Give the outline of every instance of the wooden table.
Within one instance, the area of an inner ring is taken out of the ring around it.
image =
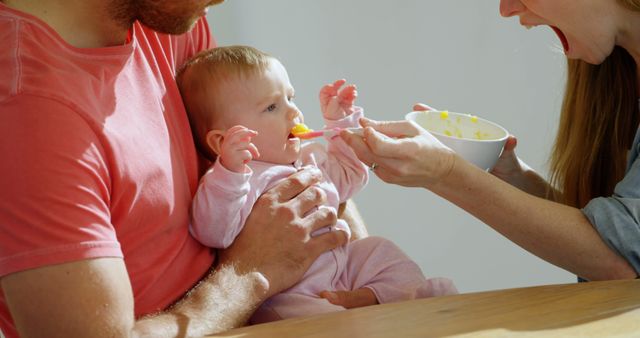
[[[631,280],[543,286],[456,295],[374,306],[304,318],[298,318],[237,329],[209,337],[329,337],[333,338],[420,337],[444,336],[469,337],[617,337],[640,336],[640,280]]]

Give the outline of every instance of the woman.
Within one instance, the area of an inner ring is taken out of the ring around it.
[[[361,123],[366,127],[364,138],[345,132],[341,135],[382,180],[399,185],[424,187],[465,209],[520,246],[549,262],[589,280],[635,278],[640,270],[640,161],[638,155],[640,136],[634,137],[638,128],[639,73],[637,67],[640,57],[640,0],[501,0],[500,11],[504,17],[519,16],[523,26],[549,25],[557,34],[568,58],[568,79],[558,134],[551,159],[551,183],[547,182],[517,158],[514,152],[517,139],[510,137],[498,163],[491,173],[484,172],[459,157],[424,130],[411,122],[378,122],[366,120]],[[417,104],[415,110],[428,110],[428,106]]]

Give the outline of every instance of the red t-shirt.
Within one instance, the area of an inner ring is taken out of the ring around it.
[[[189,207],[198,181],[197,156],[182,101],[174,79],[176,69],[188,58],[201,50],[213,47],[214,43],[205,19],[201,19],[192,31],[179,37],[159,34],[137,23],[132,27],[131,41],[125,45],[92,49],[80,49],[69,45],[50,27],[38,19],[0,4],[0,202],[0,277],[24,270],[62,263],[99,257],[123,257],[130,278],[135,299],[135,315],[139,316],[163,309],[181,296],[207,272],[214,260],[214,254],[188,234]],[[2,293],[0,297],[0,326],[8,338],[16,334]]]

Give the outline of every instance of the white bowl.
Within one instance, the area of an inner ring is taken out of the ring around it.
[[[489,170],[494,166],[498,159],[509,134],[506,129],[494,123],[469,114],[465,114],[442,111],[414,111],[407,114],[405,118],[416,123],[428,131],[433,135],[441,142],[466,160],[474,164],[484,170]]]

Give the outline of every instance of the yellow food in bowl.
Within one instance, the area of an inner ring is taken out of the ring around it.
[[[440,133],[450,137],[453,137],[463,139],[488,140],[499,138],[503,136],[501,133],[498,137],[494,133],[479,129],[485,125],[478,124],[478,116],[467,114],[451,113],[455,116],[454,120],[450,119],[449,111],[443,111],[439,113],[440,121],[434,120],[427,129],[433,132]]]
[[[429,132],[443,144],[453,150],[466,160],[485,170],[491,169],[495,164],[501,152],[505,142],[508,136],[508,132],[502,127],[492,122],[477,117],[473,115],[444,111],[415,111],[407,114],[406,119],[413,121]]]

